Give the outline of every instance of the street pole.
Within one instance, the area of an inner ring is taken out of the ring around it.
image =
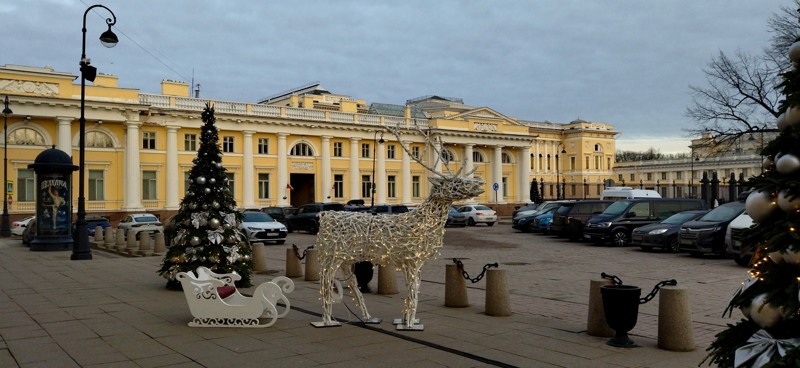
[[[4,119],[4,178],[3,182],[4,188],[3,202],[2,223],[0,226],[0,236],[7,237],[11,236],[10,229],[10,222],[8,210],[8,201],[6,197],[7,193],[7,144],[8,137],[7,118],[13,113],[9,106],[9,100],[6,94],[4,101],[4,108],[2,112]]]

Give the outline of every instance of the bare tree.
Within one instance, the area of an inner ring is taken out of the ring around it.
[[[697,136],[704,132],[711,133],[716,146],[730,146],[743,135],[761,131],[775,131],[775,120],[781,113],[780,106],[782,95],[782,80],[781,73],[792,66],[786,54],[791,44],[795,42],[800,34],[797,9],[800,5],[800,0],[794,0],[794,7],[783,7],[769,19],[768,24],[772,38],[770,47],[764,49],[761,55],[753,55],[737,50],[731,57],[722,51],[712,59],[704,70],[708,84],[704,86],[689,86],[693,96],[693,102],[686,112],[686,116],[697,122],[697,127],[686,130],[690,135]]]

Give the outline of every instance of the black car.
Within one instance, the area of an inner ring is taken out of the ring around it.
[[[299,231],[305,231],[311,234],[317,234],[319,227],[319,213],[323,211],[344,211],[345,207],[342,203],[329,202],[327,203],[310,203],[300,206],[295,214],[287,217],[287,224],[286,224],[288,232]]]
[[[406,213],[410,211],[405,205],[397,204],[391,204],[389,205],[376,205],[369,208],[366,212],[370,213],[374,215],[381,214],[393,214]]]
[[[288,226],[287,218],[292,215],[297,211],[297,208],[291,207],[263,207],[258,210],[267,214],[275,220],[287,226]]]
[[[445,225],[445,227],[451,226],[466,227],[467,224],[466,217],[463,213],[459,213],[455,207],[451,206],[449,209],[448,216]]]
[[[726,256],[726,247],[724,240],[728,225],[745,210],[745,202],[739,201],[724,204],[717,207],[695,221],[690,221],[683,224],[680,230],[680,250],[684,251],[696,256],[709,253],[724,257]]]
[[[585,221],[593,215],[601,213],[614,202],[607,200],[581,200],[583,201],[568,202],[562,203],[553,214],[553,218],[550,226],[550,232],[562,237],[566,237],[573,241],[579,240],[583,238],[583,230]]]
[[[560,207],[551,207],[543,211],[528,215],[520,216],[512,219],[512,228],[519,230],[526,233],[531,232],[538,231],[538,224],[534,222],[538,216],[543,215],[551,214],[556,211]]]
[[[679,234],[681,225],[686,222],[695,220],[706,214],[709,210],[691,210],[677,213],[657,223],[643,226],[634,229],[631,236],[631,245],[638,246],[643,250],[648,251],[654,248],[661,248],[668,251],[674,252],[678,252],[680,248],[680,243]]]
[[[24,230],[21,237],[23,245],[30,246],[30,243],[36,235],[37,231],[37,218],[33,218],[28,224]]]

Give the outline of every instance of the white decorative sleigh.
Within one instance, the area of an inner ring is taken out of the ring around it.
[[[187,324],[192,327],[254,327],[259,328],[272,326],[279,318],[286,316],[290,309],[290,302],[284,294],[294,291],[294,284],[291,279],[283,276],[276,277],[271,281],[262,283],[255,289],[252,297],[241,295],[233,283],[242,278],[237,274],[217,274],[205,267],[200,266],[196,271],[197,276],[191,271],[178,273],[177,278],[181,283],[191,313],[194,317],[193,321]],[[282,312],[277,311],[278,302],[283,303]]]

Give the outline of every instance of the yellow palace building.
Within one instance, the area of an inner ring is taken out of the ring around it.
[[[461,99],[438,96],[427,96],[408,100],[404,105],[371,103],[327,91],[318,84],[311,84],[255,102],[214,101],[191,96],[187,82],[162,80],[160,94],[145,94],[136,89],[120,87],[117,76],[99,74],[86,89],[85,183],[87,215],[101,215],[117,219],[127,212],[152,212],[164,218],[178,210],[200,141],[200,113],[207,102],[214,105],[225,167],[239,207],[298,206],[308,202],[363,200],[377,204],[414,204],[423,201],[428,192],[427,170],[410,155],[435,163],[431,157],[420,157],[426,152],[423,131],[434,137],[446,165],[436,165],[437,170],[455,172],[462,164],[486,181],[485,194],[471,201],[491,205],[504,215],[529,200],[531,181],[544,182],[544,199],[554,199],[558,193],[554,182],[561,181],[566,199],[598,198],[604,181],[612,177],[616,134],[611,125],[580,120],[565,124],[529,121],[507,116],[490,108],[466,106]],[[5,118],[8,126],[5,131],[12,220],[35,211],[34,171],[27,169],[41,151],[54,146],[70,154],[77,166],[79,146],[80,84],[75,84],[79,76],[45,67],[6,65],[0,67],[0,95],[7,95],[13,114]],[[385,128],[397,126],[401,132],[400,140]],[[73,174],[73,188],[77,188],[78,174]],[[77,189],[72,190],[73,203],[77,203]]]

